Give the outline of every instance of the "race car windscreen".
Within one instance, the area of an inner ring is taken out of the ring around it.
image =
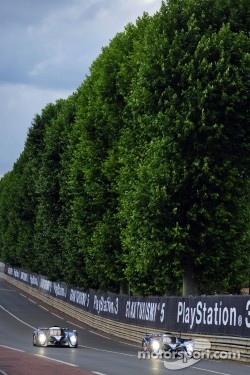
[[[177,343],[177,339],[176,336],[163,335],[163,343],[166,344],[175,344]]]
[[[56,329],[52,328],[54,329],[50,329],[50,336],[61,336],[62,334],[61,329]]]

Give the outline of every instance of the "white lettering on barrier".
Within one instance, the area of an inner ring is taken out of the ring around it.
[[[105,301],[105,299],[102,295],[99,299],[97,295],[94,295],[94,298],[93,307],[98,313],[98,314],[103,311],[108,313],[117,315],[118,313],[119,307],[119,300],[117,297],[114,302],[113,300],[112,302],[111,297],[108,297]]]
[[[62,286],[58,283],[54,282],[53,285],[54,291],[56,296],[60,296],[65,297],[67,296],[67,289],[63,287],[60,287]]]
[[[200,300],[194,305],[189,307],[187,302],[179,301],[177,305],[177,323],[188,324],[190,329],[194,329],[196,325],[225,326],[240,327],[244,325],[248,330],[250,327],[250,298],[245,305],[245,311],[243,305],[238,303],[233,299],[237,307],[233,306],[223,306],[223,301],[220,296],[211,306],[211,302],[208,298],[205,302]],[[128,318],[156,322],[157,310],[159,313],[160,322],[164,321],[166,313],[166,303],[158,302],[144,302],[127,300],[125,307],[125,317]],[[52,282],[39,276],[35,276],[15,268],[7,266],[4,272],[13,277],[18,278],[26,282],[30,279],[30,284],[35,285],[39,287],[39,278],[40,280],[40,289],[51,292],[53,284]],[[106,299],[102,296],[94,295],[94,309],[99,313],[103,311],[112,314],[118,314],[119,306],[119,298],[109,297]],[[75,302],[83,306],[89,307],[90,296],[86,293],[71,289],[70,292],[70,301]],[[59,284],[54,286],[56,296],[66,296],[67,291]],[[237,308],[242,313],[238,314]]]
[[[85,306],[83,307],[88,307],[89,305],[89,294],[87,293],[72,289],[70,289],[70,301],[71,301],[80,305]]]
[[[31,275],[30,276],[30,284],[33,285],[34,285],[38,286],[39,284],[39,278],[37,276]]]
[[[13,268],[12,267],[8,267],[7,272],[7,274],[12,276],[14,271],[13,272]]]
[[[20,278],[22,280],[28,283],[29,281],[29,274],[25,272],[21,271]]]
[[[250,301],[249,299],[246,305],[247,317],[245,319],[245,323],[247,328],[250,328]]]
[[[40,288],[46,291],[47,291],[51,292],[52,288],[52,282],[46,279],[41,278],[40,283]]]
[[[14,276],[15,278],[19,278],[20,276],[20,271],[16,269],[14,269]]]
[[[165,303],[162,304],[154,302],[149,302],[131,301],[127,301],[125,314],[126,318],[129,318],[142,320],[155,322],[156,318],[156,314],[160,309],[161,313],[160,320],[162,323],[164,319],[164,313]]]
[[[194,326],[194,324],[215,325],[228,325],[232,326],[241,325],[241,315],[239,315],[237,320],[237,312],[235,307],[222,307],[222,301],[218,302],[220,303],[215,302],[213,307],[207,307],[207,303],[205,302],[198,301],[195,307],[186,306],[186,302],[178,301],[177,316],[177,323],[188,323],[191,330]]]

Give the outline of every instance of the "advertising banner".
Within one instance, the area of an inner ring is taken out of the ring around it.
[[[226,296],[213,296],[178,298],[167,299],[167,312],[166,329],[171,329],[176,331],[202,333],[206,334],[219,335],[244,336],[250,337],[250,296],[232,295]]]
[[[6,274],[18,280],[53,296],[61,299],[86,311],[96,315],[126,323],[144,327],[149,331],[156,329],[161,329],[164,331],[170,331],[188,333],[250,337],[250,295],[207,296],[183,297],[141,297],[107,293],[100,293],[94,290],[84,291],[79,288],[69,288],[64,282],[52,282],[45,277],[6,265],[5,270]]]

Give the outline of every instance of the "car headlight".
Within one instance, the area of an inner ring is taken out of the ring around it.
[[[154,351],[158,351],[160,348],[160,344],[158,340],[153,340],[151,343],[152,350]]]
[[[44,333],[40,333],[38,337],[39,342],[42,346],[43,345],[46,343],[46,335]]]
[[[70,337],[70,341],[72,345],[75,345],[77,342],[77,336],[73,335],[71,336]]]

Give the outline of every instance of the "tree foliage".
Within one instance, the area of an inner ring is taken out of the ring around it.
[[[183,275],[189,273],[199,287],[198,293],[237,292],[247,282],[249,270],[249,117],[249,1],[243,0],[168,0],[153,17],[145,14],[134,25],[130,24],[109,43],[91,66],[90,73],[75,93],[67,99],[46,106],[40,115],[36,116],[28,133],[24,150],[11,171],[0,180],[0,255],[2,260],[84,288],[118,291],[121,284],[129,284],[131,292],[141,294],[181,294]]]

